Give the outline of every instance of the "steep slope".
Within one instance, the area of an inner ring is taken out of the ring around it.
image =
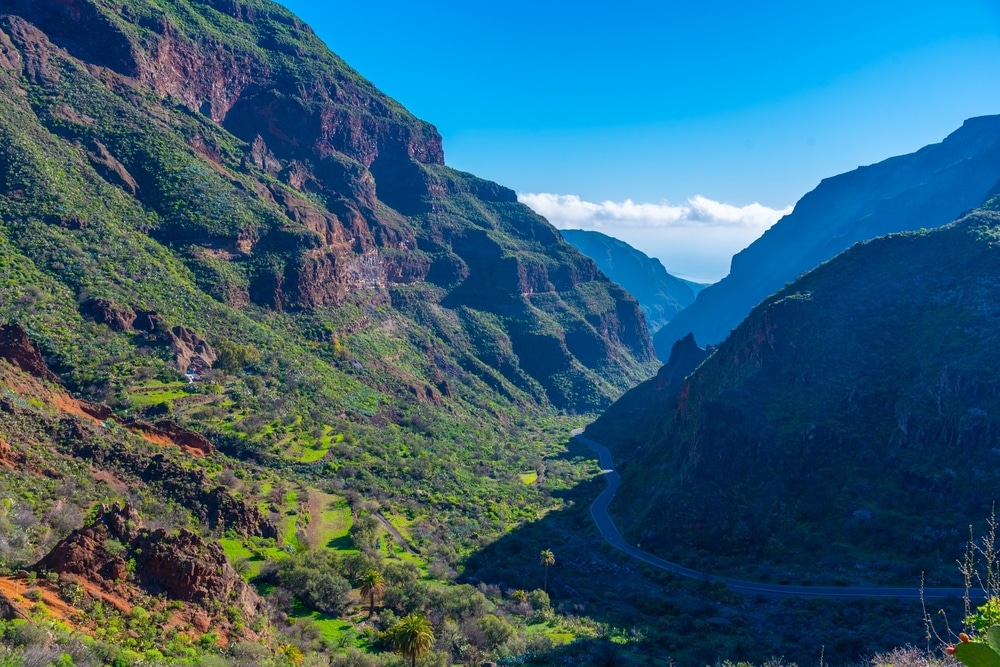
[[[624,242],[599,232],[582,230],[559,230],[562,237],[583,254],[594,260],[600,270],[613,281],[623,287],[636,298],[645,315],[651,335],[666,324],[679,312],[691,304],[704,285],[689,282],[669,274],[658,259],[651,258]]]
[[[13,324],[40,349],[40,361],[66,404],[98,406],[66,440],[41,439],[38,446],[89,447],[91,430],[142,423],[143,438],[197,457],[213,474],[242,475],[259,486],[301,483],[303,493],[346,494],[406,513],[414,542],[428,558],[456,564],[461,555],[560,502],[545,484],[525,485],[517,475],[543,461],[553,441],[534,434],[564,429],[572,414],[595,411],[656,369],[652,348],[639,305],[505,188],[446,167],[438,134],[347,67],[289,12],[271,2],[215,0],[16,0],[0,5],[0,325]],[[193,521],[205,532],[233,529],[215,518],[213,483],[176,465],[133,460],[93,445],[94,474],[103,475],[119,455],[134,476],[175,476]],[[268,502],[259,488],[252,500],[272,509],[284,543],[306,544],[308,536],[280,512],[304,510],[283,494]],[[17,524],[0,524],[0,541],[17,537]],[[138,493],[131,482],[117,493]]]
[[[509,401],[576,410],[595,409],[649,371],[652,352],[639,309],[630,298],[562,240],[551,226],[517,202],[512,190],[445,168],[440,136],[350,70],[290,13],[268,2],[108,2],[104,0],[20,1],[5,4],[0,20],[0,102],[1,106],[0,207],[6,255],[37,269],[49,284],[36,286],[65,304],[96,297],[132,311],[156,311],[168,327],[187,326],[215,346],[224,337],[264,348],[267,331],[305,343],[383,336],[426,360],[419,369],[382,368],[384,378],[360,377],[360,384],[388,395],[415,393],[434,402],[468,384]],[[61,338],[45,345],[68,372],[82,373],[78,359],[67,359],[68,338],[81,337],[85,321],[63,306]],[[47,333],[55,328],[15,305],[0,314]],[[369,309],[362,317],[351,306]]]
[[[719,343],[758,302],[790,281],[857,242],[894,232],[937,227],[982,204],[988,192],[1000,179],[1000,115],[969,119],[945,140],[908,155],[896,157],[824,180],[797,203],[792,213],[781,219],[759,239],[733,258],[729,276],[699,293],[695,302],[657,333],[654,340],[658,354],[665,359],[673,342],[692,332],[701,343]]]
[[[260,598],[228,564],[218,543],[208,543],[187,528],[193,525],[254,539],[275,539],[280,532],[255,504],[218,482],[218,459],[185,443],[198,436],[174,424],[167,430],[142,421],[121,421],[105,406],[77,400],[56,384],[35,346],[19,327],[0,329],[0,485],[5,491],[0,515],[0,574],[0,606],[0,617],[41,618],[40,614],[54,614],[92,633],[98,613],[86,618],[95,603],[128,616],[139,605],[151,610],[175,631],[197,637],[210,626],[227,639],[261,640],[266,623]],[[131,506],[121,510],[101,504],[125,494],[153,514],[158,527],[144,530],[140,514]],[[257,631],[224,615],[218,600],[228,600]],[[143,629],[142,643],[165,641],[160,627]],[[94,521],[83,530],[75,530],[93,508],[98,510]],[[33,573],[19,582],[8,575],[23,568]]]
[[[625,480],[613,507],[629,538],[658,553],[753,577],[797,570],[813,578],[916,582],[924,570],[933,582],[960,557],[969,524],[986,519],[997,499],[1000,443],[1000,345],[996,324],[1000,311],[1000,213],[979,211],[938,230],[892,235],[857,245],[765,300],[667,400],[655,397],[652,385],[630,394],[586,431],[589,436],[614,446]]]

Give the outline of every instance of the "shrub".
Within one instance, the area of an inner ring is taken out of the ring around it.
[[[339,614],[346,610],[350,602],[348,595],[350,587],[349,583],[337,573],[339,563],[333,553],[312,551],[299,554],[279,562],[277,568],[277,575],[280,583],[291,591],[307,606],[318,611],[333,614]]]

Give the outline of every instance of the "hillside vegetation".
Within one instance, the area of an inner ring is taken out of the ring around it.
[[[1000,214],[984,209],[937,230],[891,235],[855,246],[767,299],[669,396],[657,395],[654,381],[634,390],[587,430],[589,436],[613,445],[625,480],[612,508],[629,538],[654,551],[703,570],[772,581],[776,573],[816,582],[872,582],[915,585],[926,572],[928,585],[960,585],[952,564],[961,556],[968,524],[989,517],[996,498],[1000,400],[996,286],[1000,283]]]
[[[374,89],[333,55],[294,17],[271,3],[75,2],[15,2],[1,18],[0,105],[0,320],[23,326],[67,388],[126,417],[169,418],[198,430],[231,455],[271,465],[301,464],[365,493],[427,500],[479,514],[457,498],[475,488],[495,488],[495,462],[510,457],[524,469],[523,452],[508,449],[509,434],[554,409],[573,412],[597,409],[652,369],[652,352],[638,305],[504,188],[445,168],[437,133]],[[475,533],[445,511],[429,517],[428,530]],[[501,511],[491,532],[515,517],[514,509]]]
[[[436,630],[453,632],[432,654],[458,660],[541,651],[593,630],[558,618],[526,577],[524,598],[453,583],[465,555],[516,527],[564,505],[557,492],[595,474],[590,462],[565,456],[565,433],[656,368],[652,348],[639,305],[504,187],[446,167],[439,134],[351,70],[287,10],[264,0],[15,0],[0,7],[0,416],[0,614],[4,644],[27,661],[29,650],[82,664],[213,663],[223,653],[239,664],[296,664],[360,650],[393,662],[389,630],[407,613],[432,614]],[[385,579],[385,599],[368,622],[361,580],[373,568]]]

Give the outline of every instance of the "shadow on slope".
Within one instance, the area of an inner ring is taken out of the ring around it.
[[[871,653],[909,644],[923,646],[925,633],[920,602],[888,600],[774,599],[740,596],[722,586],[677,577],[642,564],[609,547],[598,534],[589,511],[590,504],[605,487],[604,479],[599,476],[556,494],[565,500],[567,507],[519,527],[469,558],[463,575],[466,582],[496,585],[505,591],[541,589],[546,575],[538,557],[542,550],[552,550],[557,562],[548,571],[548,589],[554,609],[579,620],[592,636],[532,658],[529,664],[657,665],[711,663],[719,659],[763,661],[778,655],[801,664],[816,664],[822,653],[829,664],[850,664]],[[594,458],[592,450],[574,442],[569,444],[564,458]],[[961,618],[960,600],[944,605],[950,618]]]

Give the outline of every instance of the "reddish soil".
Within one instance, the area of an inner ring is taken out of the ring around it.
[[[15,469],[13,451],[8,442],[2,438],[0,438],[0,466],[10,469]]]
[[[123,424],[113,417],[110,410],[106,406],[93,404],[74,398],[65,391],[45,386],[37,379],[23,372],[16,372],[16,377],[4,377],[5,382],[16,394],[23,396],[38,399],[53,406],[59,411],[74,415],[99,424],[111,420],[153,444],[161,446],[177,446],[183,451],[195,457],[203,457],[207,454],[203,449],[178,442],[159,429],[151,426]]]
[[[34,586],[29,586],[26,580],[9,577],[0,577],[0,592],[25,612],[38,603],[23,596],[30,589],[38,589],[41,594],[40,602],[44,604],[50,616],[60,621],[75,625],[72,620],[79,617],[79,611],[60,598],[55,590],[50,589],[47,582],[40,581]]]

